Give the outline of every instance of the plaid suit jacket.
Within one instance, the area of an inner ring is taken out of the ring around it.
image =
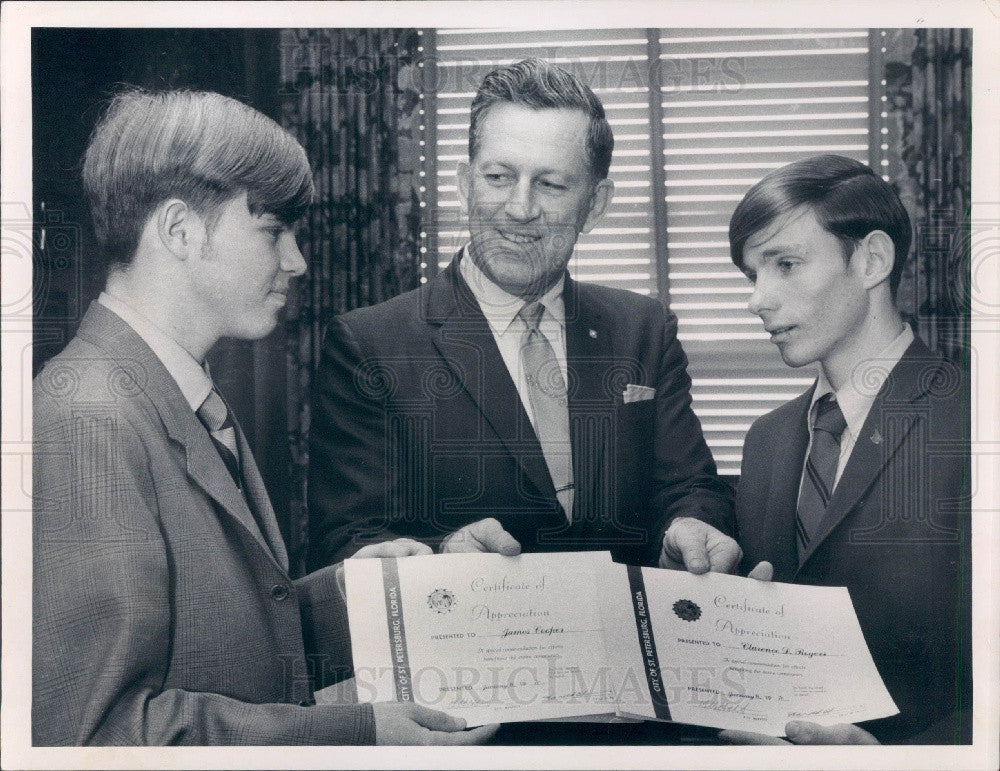
[[[32,733],[35,745],[90,744],[361,744],[375,740],[371,705],[312,705],[313,674],[350,666],[346,616],[332,568],[293,582],[287,574],[287,556],[268,497],[242,431],[237,434],[245,470],[246,500],[239,492],[206,431],[161,363],[136,333],[114,313],[94,303],[68,347],[49,362],[34,382],[33,679]]]

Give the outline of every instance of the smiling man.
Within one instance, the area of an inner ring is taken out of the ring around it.
[[[471,744],[489,737],[489,726],[463,733],[461,720],[411,704],[315,705],[311,686],[351,665],[346,613],[333,568],[292,581],[285,546],[250,447],[205,366],[205,355],[220,338],[258,339],[274,331],[292,279],[307,268],[291,230],[314,193],[309,164],[299,143],[269,118],[236,101],[211,92],[132,92],[115,96],[90,140],[82,172],[98,240],[109,263],[105,290],[84,316],[74,340],[45,366],[34,382],[32,738],[35,745],[240,744]],[[430,551],[413,541],[375,545],[357,556]]]
[[[730,527],[731,505],[727,487],[718,477],[691,404],[686,359],[678,341],[676,318],[658,302],[637,294],[573,281],[567,272],[579,234],[590,231],[606,212],[614,191],[608,176],[614,139],[602,105],[590,88],[563,70],[535,58],[494,70],[485,77],[472,103],[468,161],[458,167],[458,192],[471,237],[447,268],[420,289],[334,319],[327,332],[313,400],[309,480],[311,565],[323,566],[369,543],[405,534],[444,552],[469,551],[501,552],[610,549],[621,559],[643,564],[686,565],[694,571],[731,570],[740,556],[734,542],[706,524]]]
[[[893,188],[860,162],[833,155],[799,161],[772,172],[750,190],[733,213],[729,230],[732,260],[754,284],[748,309],[760,318],[788,366],[818,365],[818,380],[806,393],[754,422],[746,438],[736,504],[737,536],[744,553],[743,568],[761,576],[761,562],[771,563],[775,581],[848,587],[869,649],[901,714],[860,727],[789,723],[788,738],[795,743],[959,743],[970,742],[970,635],[969,373],[933,354],[901,318],[895,300],[911,238],[909,218]],[[772,742],[764,737],[724,731],[730,741]]]

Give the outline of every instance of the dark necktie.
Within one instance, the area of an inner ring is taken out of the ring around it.
[[[553,348],[547,338],[538,328],[544,309],[541,303],[533,302],[525,305],[518,314],[525,325],[521,347],[522,365],[528,387],[529,399],[535,422],[536,433],[559,500],[567,517],[571,521],[574,495],[572,461],[566,384]]]
[[[197,415],[208,431],[218,451],[237,486],[242,489],[242,477],[237,444],[235,427],[227,405],[220,394],[213,388],[197,411]]]
[[[811,449],[807,459],[800,495],[796,521],[798,552],[801,559],[816,533],[823,518],[833,490],[840,453],[840,438],[846,427],[846,421],[839,406],[831,394],[826,394],[816,402]]]

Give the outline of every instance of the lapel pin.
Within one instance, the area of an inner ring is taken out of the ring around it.
[[[873,443],[877,445],[881,444],[883,440],[882,436],[877,429],[873,433],[870,438]]]
[[[595,339],[597,338],[597,334],[596,330],[590,328],[589,333],[590,338]]]

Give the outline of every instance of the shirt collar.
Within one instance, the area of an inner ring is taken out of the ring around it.
[[[494,334],[500,337],[509,331],[518,313],[525,306],[525,300],[509,293],[499,287],[487,277],[469,256],[468,246],[464,246],[460,255],[459,270],[477,301]],[[556,321],[562,328],[565,324],[565,306],[562,294],[565,282],[565,276],[561,276],[554,286],[544,293],[539,299],[546,311],[543,319]]]
[[[103,291],[98,298],[99,303],[117,315],[131,327],[150,348],[176,382],[188,404],[194,412],[199,408],[213,388],[212,380],[205,368],[199,365],[195,358],[174,339],[137,310],[121,299]]]
[[[858,436],[879,392],[893,369],[914,340],[914,334],[909,324],[904,323],[903,331],[878,354],[863,361],[847,382],[836,393],[820,368],[810,407],[809,416],[810,430],[814,420],[813,405],[824,395],[833,393],[846,421],[847,427],[853,438]]]

